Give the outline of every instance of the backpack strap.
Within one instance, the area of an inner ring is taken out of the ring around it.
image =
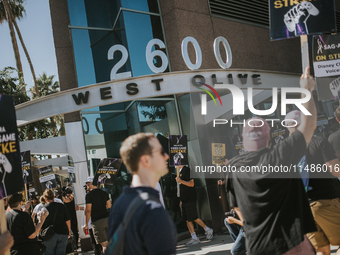
[[[125,231],[133,215],[138,208],[145,203],[148,199],[142,199],[140,195],[138,195],[133,199],[131,203],[127,209],[127,210],[122,223],[122,224]]]

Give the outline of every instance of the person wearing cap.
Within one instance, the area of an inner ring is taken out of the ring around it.
[[[109,218],[109,229],[108,236],[110,240],[113,237],[115,232],[127,213],[127,210],[133,200],[138,196],[145,201],[137,208],[127,226],[125,234],[125,255],[139,255],[156,254],[167,255],[176,254],[177,235],[175,226],[168,213],[162,205],[159,199],[159,194],[156,189],[157,183],[161,177],[168,173],[168,165],[167,161],[170,157],[164,151],[158,139],[151,133],[138,133],[125,139],[120,149],[120,154],[124,164],[133,176],[132,179],[131,187],[124,187],[122,193],[115,202],[111,210]]]
[[[316,225],[317,225],[317,231],[307,234],[307,236],[318,253],[325,255],[330,254],[330,245],[334,245],[340,246],[340,183],[336,177],[340,177],[340,173],[333,170],[340,166],[340,162],[335,153],[330,143],[323,137],[313,137],[307,148],[306,159],[307,164],[302,171],[307,170],[309,174],[309,180],[307,194]],[[288,128],[291,136],[297,130],[300,124],[300,111],[296,110],[288,113],[286,117],[286,123],[289,127]],[[321,171],[316,171],[316,168],[325,168]],[[339,248],[337,254],[340,254],[340,250]]]
[[[304,154],[316,127],[316,110],[314,101],[312,96],[311,99],[302,105],[312,114],[302,116],[300,125],[297,131],[285,139],[269,148],[270,134],[270,127],[264,119],[258,117],[254,117],[247,120],[243,128],[243,145],[246,152],[244,154],[235,156],[228,164],[237,170],[231,173],[233,186],[235,191],[236,200],[244,219],[243,226],[246,238],[246,249],[248,255],[261,255],[265,254],[276,255],[306,255],[315,254],[315,249],[306,237],[306,233],[317,231],[299,172],[283,173],[277,172],[277,169],[296,165]],[[309,74],[309,67],[300,78],[300,87],[305,89],[312,93],[315,87],[315,82]],[[276,171],[270,170],[270,167],[276,167]]]
[[[103,252],[105,252],[106,247],[108,243],[107,230],[108,232],[107,225],[109,212],[108,211],[111,207],[111,202],[108,193],[98,188],[97,186],[93,185],[93,176],[90,176],[88,179],[90,190],[91,191],[86,194],[85,199],[86,204],[85,211],[85,224],[83,225],[83,229],[84,233],[89,230],[88,223],[91,217],[92,223],[92,228],[95,239],[97,243],[103,247]]]

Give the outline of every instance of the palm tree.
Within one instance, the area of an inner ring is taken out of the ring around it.
[[[6,20],[9,26],[10,35],[11,35],[12,44],[15,56],[17,69],[19,72],[18,74],[20,78],[23,78],[23,71],[18,47],[14,29],[13,26],[13,17],[18,19],[22,18],[25,11],[22,5],[23,1],[24,0],[10,0],[9,2],[6,0],[2,0],[2,2],[0,2],[0,24],[2,24],[4,20]]]
[[[2,70],[0,70],[0,94],[9,95],[13,96],[13,98],[15,105],[25,102],[30,100],[30,99],[27,95],[24,89],[25,85],[21,82],[23,81],[17,77],[13,77],[12,73],[16,71],[16,69],[12,67],[6,67]]]
[[[40,96],[40,95],[37,84],[34,68],[30,57],[26,47],[23,40],[21,33],[17,24],[15,20],[16,19],[12,19],[13,23],[16,30],[22,46],[24,51],[29,64],[31,70],[34,83],[37,95]]]
[[[55,93],[59,92],[59,82],[57,81],[54,82],[53,80],[55,76],[53,75],[48,76],[45,72],[43,74],[39,76],[36,82],[37,82],[38,89],[34,90],[32,87],[30,91],[32,95],[31,98],[34,99],[38,98],[41,96],[46,96]],[[49,126],[53,131],[53,136],[61,135],[65,135],[64,122],[63,118],[60,114],[56,116],[50,118]],[[40,95],[36,95],[35,91],[38,91],[40,92]]]
[[[41,96],[46,96],[55,93],[59,92],[59,82],[57,81],[54,82],[53,80],[55,76],[56,75],[52,75],[48,76],[45,72],[41,75],[40,75],[36,81],[37,82],[38,90],[40,93],[40,95],[37,95],[36,90],[32,88],[31,89],[32,99],[35,99],[40,97]]]
[[[10,32],[17,65],[17,69],[19,70],[19,77],[23,77],[23,72],[17,42],[13,28],[13,24],[16,30],[27,59],[31,70],[37,95],[40,95],[37,84],[36,79],[34,68],[28,52],[23,40],[22,36],[16,21],[15,18],[19,19],[23,17],[25,10],[23,6],[23,0],[3,0],[0,3],[0,24],[5,20],[10,21],[8,23],[10,28]]]

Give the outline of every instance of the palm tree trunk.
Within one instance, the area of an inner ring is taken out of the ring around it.
[[[19,73],[19,77],[23,79],[23,71],[21,62],[20,57],[19,51],[16,38],[15,33],[13,26],[13,21],[9,6],[7,0],[3,0],[7,20],[9,27],[12,43],[13,48],[15,56],[16,61],[16,65]]]
[[[16,19],[13,19],[13,23],[17,32],[18,36],[24,51],[27,59],[30,66],[30,67],[32,74],[34,82],[36,93],[37,96],[40,97],[40,93],[39,92],[37,83],[35,73],[32,62],[31,61],[29,54],[23,40],[21,33],[15,20]]]

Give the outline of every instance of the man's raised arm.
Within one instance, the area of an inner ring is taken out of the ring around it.
[[[311,99],[307,102],[302,105],[312,114],[310,115],[306,115],[302,113],[301,116],[301,123],[299,127],[298,128],[299,131],[304,135],[307,146],[308,145],[313,135],[314,131],[316,127],[317,118],[317,114],[314,100],[313,95],[313,91],[315,87],[315,83],[314,79],[310,75],[310,69],[308,66],[305,70],[304,74],[301,75],[300,80],[300,87],[308,90],[311,94]]]

